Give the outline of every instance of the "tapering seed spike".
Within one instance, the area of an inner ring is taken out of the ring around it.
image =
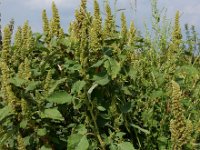
[[[23,39],[22,45],[22,49],[26,49],[27,48],[28,38],[28,33],[29,25],[28,21],[25,21],[25,22],[22,28],[22,41]]]
[[[104,38],[107,38],[112,37],[115,30],[115,23],[112,13],[109,3],[107,2],[105,7],[106,13],[105,23],[104,26],[104,30],[103,35],[104,33]]]
[[[181,29],[179,19],[180,21],[180,16],[179,11],[177,11],[175,17],[174,25],[172,35],[172,41],[169,47],[169,49],[167,53],[167,56],[169,60],[170,58],[171,62],[173,61],[175,62],[177,58],[176,57],[180,55],[174,55],[176,54],[180,54],[181,51],[180,46],[182,38]]]
[[[25,58],[24,65],[24,67],[23,78],[27,80],[31,77],[31,72],[29,59],[27,58]]]
[[[53,14],[51,27],[52,33],[53,35],[58,37],[59,36],[60,22],[60,18],[58,10],[55,3],[53,1],[52,4],[52,16]]]
[[[63,38],[64,36],[64,32],[63,28],[60,28],[59,31],[59,38]]]
[[[11,38],[11,34],[9,26],[6,26],[4,29],[3,45],[1,56],[1,57],[4,62],[8,62],[9,60],[9,58],[7,58],[11,55],[9,54],[10,48]]]
[[[49,23],[47,15],[45,8],[42,12],[43,28],[43,32],[47,34],[49,33]]]
[[[122,12],[121,17],[121,32],[122,42],[122,46],[127,40],[127,35],[128,31],[127,26],[126,17],[124,13],[125,12]]]
[[[81,0],[80,10],[85,11],[86,11],[87,7],[86,4],[87,6],[87,0]]]
[[[81,0],[81,2],[80,9],[75,11],[75,18],[76,18],[74,22],[73,21],[70,28],[71,32],[71,38],[76,41],[80,41],[81,39],[81,32],[82,24],[84,19],[87,18],[87,10],[86,3],[87,5],[87,0]]]
[[[182,38],[181,30],[180,23],[180,14],[178,10],[176,13],[174,26],[174,30],[172,36],[172,40],[174,41],[183,39]]]
[[[101,49],[102,43],[102,18],[101,18],[99,5],[97,1],[98,0],[95,0],[94,3],[94,16],[92,22],[90,33],[90,37],[91,41],[90,42],[90,46],[91,48],[94,52],[95,53]]]
[[[26,150],[26,145],[25,147],[24,141],[20,133],[18,133],[17,140],[18,146],[18,150]]]
[[[27,44],[27,51],[28,49],[30,53],[30,51],[34,46],[34,42],[33,35],[31,27],[29,27],[28,29],[28,33],[27,37],[28,35]]]
[[[22,44],[22,31],[21,27],[18,27],[18,28],[15,34],[14,41],[14,46],[16,46],[16,48],[20,48]]]
[[[44,87],[43,87],[46,92],[47,92],[50,86],[50,83],[52,79],[52,70],[49,70],[46,77],[44,84]]]
[[[128,43],[129,47],[130,45],[134,45],[136,38],[135,40],[136,36],[136,29],[133,21],[131,21],[129,32],[128,37],[129,35],[128,39]]]
[[[170,123],[171,138],[173,146],[173,150],[181,150],[183,145],[188,143],[191,136],[192,130],[192,124],[190,120],[186,120],[186,119],[184,115],[183,109],[181,105],[181,93],[182,95],[179,84],[174,81],[172,81],[172,112],[174,119],[171,120]]]

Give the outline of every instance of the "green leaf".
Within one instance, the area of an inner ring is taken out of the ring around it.
[[[104,66],[106,69],[108,73],[111,77],[113,79],[115,79],[120,71],[121,69],[120,63],[115,60],[115,59],[108,57],[108,60],[105,61]]]
[[[81,65],[75,61],[69,59],[65,59],[65,64],[63,65],[64,69],[66,69],[68,72],[73,73],[76,71],[79,71],[81,69]]]
[[[124,135],[125,137],[126,133],[122,132],[117,132],[116,134],[116,138],[117,137],[120,139],[122,139]]]
[[[79,93],[83,88],[86,84],[86,82],[84,81],[80,81],[80,80],[76,82],[75,82],[72,87],[71,93],[74,94],[75,93]]]
[[[129,90],[129,88],[127,87],[122,87],[122,91],[124,91],[124,95],[125,94],[130,96],[133,95]]]
[[[158,139],[158,141],[163,143],[167,143],[169,139],[168,138],[164,136],[159,136],[161,137],[158,137],[157,141]]]
[[[57,47],[58,45],[58,39],[55,37],[51,38],[51,39],[50,43],[52,47]]]
[[[72,96],[67,93],[68,92],[62,91],[57,91],[55,92],[48,97],[47,100],[47,101],[58,104],[63,104],[68,103],[68,104],[72,102]]]
[[[157,90],[159,91],[152,91],[151,97],[152,99],[161,98],[163,95],[164,97],[164,92],[161,90]]]
[[[102,76],[104,77],[100,76],[94,75],[92,79],[94,82],[95,80],[95,84],[96,83],[103,86],[109,83],[110,81],[109,77],[107,76],[109,75]]]
[[[115,143],[111,143],[109,147],[110,150],[117,150],[117,145],[116,147]]]
[[[106,59],[104,58],[98,61],[96,61],[98,62],[94,64],[90,67],[94,67],[95,68],[100,66],[104,63]]]
[[[88,150],[89,147],[89,143],[86,136],[85,135],[77,134],[72,134],[68,139],[68,145],[67,149],[70,150]]]
[[[83,136],[77,146],[75,150],[87,150],[89,147],[89,143],[86,136]]]
[[[61,113],[55,108],[51,108],[49,109],[45,109],[44,112],[43,112],[40,114],[41,118],[48,118],[58,120],[63,121],[64,119]]]
[[[47,146],[43,145],[40,149],[41,150],[51,150],[53,149],[49,146]]]
[[[26,83],[28,81],[26,80],[21,78],[15,77],[13,78],[11,78],[9,79],[10,83],[11,83],[16,86],[19,87],[20,87]]]
[[[79,124],[75,129],[74,127],[74,132],[75,130],[78,134],[85,135],[87,132],[87,130],[84,124]]]
[[[129,124],[133,127],[136,128],[141,131],[145,133],[146,134],[150,134],[150,131],[147,130],[142,128],[137,125],[133,124]]]
[[[102,106],[98,106],[97,109],[101,111],[107,111],[105,110],[107,109]]]
[[[53,93],[55,91],[53,90],[57,90],[56,89],[60,84],[64,83],[67,79],[68,78],[62,78],[64,79],[57,80],[52,86],[49,91],[49,93]]]
[[[124,142],[119,144],[118,145],[118,150],[135,150],[133,146],[134,145],[129,142]]]
[[[26,92],[25,90],[26,93],[30,91],[35,90],[37,87],[41,82],[39,81],[31,81],[26,88]]]
[[[30,141],[32,141],[31,136],[27,136],[23,138],[24,142],[25,147],[26,146],[30,145]]]
[[[131,102],[126,102],[126,103],[120,106],[120,109],[122,113],[127,113],[131,111]]]
[[[1,121],[5,118],[13,114],[14,114],[12,110],[9,106],[5,106],[4,108],[0,109],[0,121]]]
[[[33,36],[37,42],[42,36],[42,34],[38,32],[34,33],[33,32]]]
[[[63,38],[59,40],[59,43],[64,46],[69,47],[70,45],[70,39],[68,38]]]
[[[137,72],[139,72],[133,67],[135,66],[130,66],[130,71],[129,69],[128,75],[132,80],[136,80],[137,76]]]
[[[40,136],[44,136],[48,133],[47,132],[46,128],[40,128],[42,129],[37,129],[37,135]]]
[[[20,128],[26,129],[25,128],[27,127],[28,121],[27,119],[23,119],[20,123]]]
[[[192,77],[192,78],[197,80],[198,78],[199,80],[199,71],[194,67],[190,65],[186,65],[181,67],[176,71],[176,76],[180,77],[181,78]]]

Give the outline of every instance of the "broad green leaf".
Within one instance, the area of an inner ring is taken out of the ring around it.
[[[38,32],[34,33],[33,32],[33,37],[36,38],[34,39],[38,41],[42,36],[42,34]]]
[[[122,138],[122,137],[126,135],[126,133],[122,132],[117,132],[116,135],[116,137],[120,138],[121,140]]]
[[[106,69],[108,73],[111,77],[113,79],[115,79],[117,76],[121,69],[120,63],[118,62],[114,59],[113,58],[109,58],[109,59],[105,61],[104,66]]]
[[[27,119],[23,119],[20,123],[20,128],[26,129],[25,128],[27,127],[28,121]]]
[[[40,128],[42,129],[37,129],[37,135],[40,136],[44,136],[48,133],[47,132],[46,128]]]
[[[151,97],[152,99],[161,98],[163,95],[164,97],[164,92],[161,90],[157,90],[159,91],[154,91],[152,92]]]
[[[163,143],[167,143],[169,139],[168,138],[164,136],[160,136],[160,138],[159,136],[157,140]]]
[[[3,107],[5,108],[0,109],[0,121],[1,121],[5,118],[13,114],[13,113],[12,109],[8,106]]]
[[[198,78],[199,80],[199,71],[194,67],[190,65],[186,65],[181,67],[176,71],[176,75],[181,78],[192,77],[192,78],[197,80]]]
[[[80,81],[80,80],[76,82],[75,82],[72,87],[71,93],[74,94],[75,93],[79,93],[83,88],[86,84],[86,82],[84,81]]]
[[[68,47],[70,46],[70,39],[68,38],[63,38],[59,40],[59,42],[60,44],[65,46]]]
[[[107,59],[104,58],[98,61],[96,61],[98,62],[94,64],[90,67],[98,67],[102,65],[105,61]]]
[[[120,109],[122,113],[127,113],[131,111],[131,102],[127,102],[125,103],[121,105],[120,104]]]
[[[76,150],[87,150],[89,147],[89,143],[86,136],[83,136],[78,144],[75,149]]]
[[[78,126],[74,128],[74,132],[75,130],[78,134],[85,135],[87,132],[87,130],[84,124],[79,124]]]
[[[63,121],[64,119],[61,113],[55,108],[48,108],[50,109],[45,109],[44,112],[43,112],[40,114],[41,118],[48,118],[52,119],[59,120]]]
[[[37,87],[41,82],[39,81],[31,81],[25,89],[26,89],[26,92],[28,92],[36,89]]]
[[[117,150],[117,145],[115,143],[111,143],[109,147],[110,150]]]
[[[94,83],[96,83],[103,86],[109,83],[110,81],[109,77],[108,76],[108,75],[103,76],[103,77],[95,75],[94,76],[92,80],[96,82]]]
[[[72,134],[68,139],[68,145],[67,149],[70,150],[88,150],[89,147],[89,143],[86,136],[85,135],[77,134]]]
[[[63,104],[68,103],[68,104],[72,102],[72,96],[67,93],[68,92],[62,91],[57,91],[55,92],[48,97],[47,100],[47,101],[58,104]]]
[[[63,83],[67,80],[67,78],[63,78],[63,79],[58,80],[54,82],[54,83],[49,91],[50,94],[54,92],[59,85]]]
[[[132,80],[136,80],[137,76],[137,72],[138,72],[136,68],[133,67],[135,66],[130,66],[130,71],[129,69],[128,75]]]
[[[31,138],[31,136],[27,136],[23,138],[24,142],[25,147],[26,146],[30,145],[30,141],[32,141]]]
[[[52,47],[57,47],[58,45],[58,39],[55,37],[51,38],[51,39],[50,43]]]
[[[64,66],[64,70],[65,68],[68,72],[73,73],[76,71],[79,71],[81,69],[81,65],[77,62],[69,59],[65,59],[65,64],[62,66]]]
[[[49,146],[47,146],[43,145],[40,149],[41,150],[51,150],[53,149]]]
[[[124,94],[132,96],[130,95],[134,95],[129,91],[128,87],[122,87],[122,89],[124,92]]]
[[[171,139],[166,138],[168,137],[162,136],[157,138],[158,142],[157,141],[159,148],[159,150],[166,150],[166,145],[168,145],[168,144],[170,140]],[[192,149],[192,148],[191,147],[191,149]]]
[[[20,87],[26,83],[28,81],[26,80],[21,78],[15,77],[14,78],[10,78],[9,82],[10,80],[10,84],[11,83],[16,86],[19,87]]]
[[[133,146],[134,145],[129,142],[124,142],[119,144],[118,145],[118,150],[135,150]]]
[[[32,69],[33,76],[36,77],[41,75],[42,74],[39,70],[38,68],[34,68],[36,69]]]
[[[70,135],[68,139],[68,143],[67,150],[74,150],[77,145],[83,136],[84,135],[78,134],[74,134]]]

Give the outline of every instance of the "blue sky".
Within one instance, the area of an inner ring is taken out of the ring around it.
[[[0,10],[2,14],[2,25],[4,26],[8,23],[11,18],[15,18],[15,27],[23,24],[25,20],[28,20],[34,32],[41,31],[42,29],[41,13],[44,8],[46,9],[49,17],[51,17],[51,4],[53,0],[0,0],[2,3],[0,7]],[[169,19],[173,19],[176,11],[179,10],[181,13],[181,21],[182,27],[185,23],[189,23],[191,25],[195,25],[197,30],[200,31],[200,2],[199,0],[158,0],[159,9],[162,9],[163,7],[167,8],[167,15]],[[135,5],[134,0],[118,0],[117,5],[118,8],[126,9],[125,12],[127,15],[128,22],[133,19],[138,29],[143,30],[144,20],[148,24],[150,24],[151,8],[150,0],[137,0],[137,12],[134,11]],[[74,20],[74,13],[75,9],[79,7],[80,0],[54,0],[59,10],[61,18],[61,22],[62,26],[66,31],[70,21]],[[88,9],[92,12],[93,0],[88,0]],[[103,0],[99,0],[101,7],[101,11],[104,12],[103,7]],[[112,8],[115,0],[110,0]]]

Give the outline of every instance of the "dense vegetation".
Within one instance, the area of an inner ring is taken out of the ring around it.
[[[147,29],[143,37],[135,27],[132,21],[129,28],[124,13],[121,14],[121,25],[119,29],[115,23],[116,17],[107,2],[105,6],[106,17],[103,21],[98,2],[94,0],[94,11],[92,15],[86,8],[86,0],[81,0],[81,7],[75,11],[75,19],[70,25],[68,34],[61,28],[59,15],[56,5],[52,2],[52,17],[49,21],[45,9],[42,13],[43,25],[43,33],[33,33],[27,21],[22,27],[18,27],[14,37],[14,42],[11,42],[12,30],[11,26],[4,27],[0,61],[0,88],[0,149],[7,150],[86,150],[105,149],[116,150],[186,150],[199,149],[200,135],[200,122],[199,118],[200,110],[200,77],[200,62],[199,57],[200,43],[194,27],[185,26],[186,33],[183,37],[179,23],[180,15],[177,11],[173,25],[168,22],[165,15],[160,13],[156,6],[157,0],[152,0],[152,29],[151,34]]]

